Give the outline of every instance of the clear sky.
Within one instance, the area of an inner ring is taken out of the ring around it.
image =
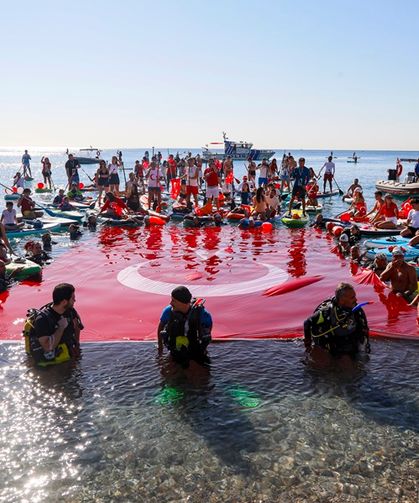
[[[354,149],[419,149],[417,118],[419,114],[419,39],[417,25],[419,6],[418,1],[358,0],[235,0],[119,0],[53,0],[6,2],[2,2],[1,52],[0,145],[86,146],[91,144],[99,147],[182,146],[199,147],[210,141],[220,140],[223,129],[234,139],[253,141],[259,147]]]

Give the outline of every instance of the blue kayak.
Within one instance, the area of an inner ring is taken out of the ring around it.
[[[392,251],[388,248],[375,248],[369,249],[366,253],[366,257],[374,260],[376,256],[379,252],[385,255],[388,261],[392,261]],[[403,246],[403,250],[405,254],[404,257],[406,261],[413,260],[419,257],[419,248],[414,247],[406,245],[408,246]]]
[[[390,246],[403,246],[403,247],[407,246],[411,238],[406,238],[399,236],[388,236],[390,237],[385,237],[369,239],[364,242],[366,248],[386,248]]]

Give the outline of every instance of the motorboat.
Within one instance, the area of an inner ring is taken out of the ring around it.
[[[253,143],[241,141],[239,142],[228,139],[227,134],[223,131],[223,142],[213,142],[203,148],[202,155],[204,161],[207,161],[211,159],[223,159],[230,156],[232,160],[242,160],[246,161],[250,159],[256,161],[266,159],[270,159],[276,152],[272,150],[262,149],[253,149]],[[223,145],[223,152],[217,151],[216,147],[210,147],[210,145]]]

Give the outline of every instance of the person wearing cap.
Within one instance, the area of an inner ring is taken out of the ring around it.
[[[29,188],[25,188],[22,193],[22,194],[17,203],[17,206],[21,208],[22,214],[24,218],[29,219],[35,219],[36,215],[34,210],[35,208],[35,203],[31,197],[31,191]]]
[[[204,303],[204,299],[193,299],[191,293],[187,287],[183,286],[178,286],[171,293],[171,302],[162,312],[157,332],[158,346],[158,351],[161,356],[163,350],[163,346],[166,346],[174,360],[185,368],[189,366],[190,361],[194,359],[197,363],[204,364],[209,364],[209,358],[207,352],[207,347],[211,340],[212,318],[209,312],[203,307]]]
[[[359,188],[362,192],[362,187],[359,183],[359,181],[356,177],[353,182],[347,190],[346,194],[342,197],[344,198],[346,197],[350,198],[353,197],[354,193],[355,190]]]
[[[397,229],[398,211],[398,207],[394,202],[391,194],[386,194],[384,199],[384,203],[376,216],[381,217],[385,218],[375,223],[376,228],[381,229]]]
[[[391,288],[394,293],[405,298],[406,300],[411,301],[413,298],[417,289],[417,276],[415,267],[405,262],[403,249],[395,246],[392,251],[392,259],[380,277],[381,281],[390,281]]]
[[[339,283],[336,288],[334,297],[325,300],[315,309],[314,314],[304,321],[304,342],[307,353],[309,353],[312,360],[318,363],[331,364],[334,359],[349,358],[354,358],[358,355],[361,345],[366,343],[366,350],[369,351],[368,337],[369,333],[367,319],[362,307],[357,306],[356,292],[350,283]]]
[[[323,193],[326,193],[326,185],[328,181],[329,183],[330,191],[331,193],[333,189],[332,184],[334,178],[335,172],[335,164],[333,161],[333,157],[329,155],[327,163],[326,161],[319,172],[319,179],[321,174],[324,168],[323,187]]]
[[[342,233],[339,238],[338,248],[340,253],[345,256],[349,255],[351,247],[350,243],[349,242],[349,238],[347,234],[343,233]]]

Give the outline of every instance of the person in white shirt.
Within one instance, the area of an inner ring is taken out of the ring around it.
[[[24,222],[18,224],[17,219],[16,211],[13,206],[13,202],[9,201],[6,204],[6,209],[2,213],[1,218],[1,222],[4,226],[6,230],[15,230],[20,228],[24,226]]]
[[[279,197],[278,197],[276,189],[272,187],[266,191],[265,198],[266,203],[268,208],[267,207],[268,218],[271,218],[275,216],[278,212],[280,205]]]
[[[268,185],[268,175],[269,165],[266,159],[263,159],[261,165],[257,168],[261,171],[259,172],[258,185],[259,187]]]
[[[196,207],[198,204],[198,179],[199,173],[198,168],[195,164],[195,158],[188,158],[186,170],[186,195],[187,195],[186,199],[187,205],[190,205],[191,195],[193,195]]]
[[[415,198],[411,200],[412,209],[409,211],[407,221],[406,227],[401,231],[400,235],[404,237],[414,237],[418,234],[419,228],[419,198]]]
[[[332,184],[334,178],[335,170],[335,163],[332,161],[333,157],[329,155],[327,163],[326,161],[319,172],[319,178],[324,168],[323,187],[323,193],[327,192],[326,191],[326,186],[327,180],[329,183],[330,191],[331,193],[333,189]]]
[[[148,182],[148,203],[149,209],[154,209],[154,206],[159,206],[161,202],[161,192],[160,179],[161,173],[160,169],[158,165],[155,161],[152,161],[146,175],[146,178]]]

